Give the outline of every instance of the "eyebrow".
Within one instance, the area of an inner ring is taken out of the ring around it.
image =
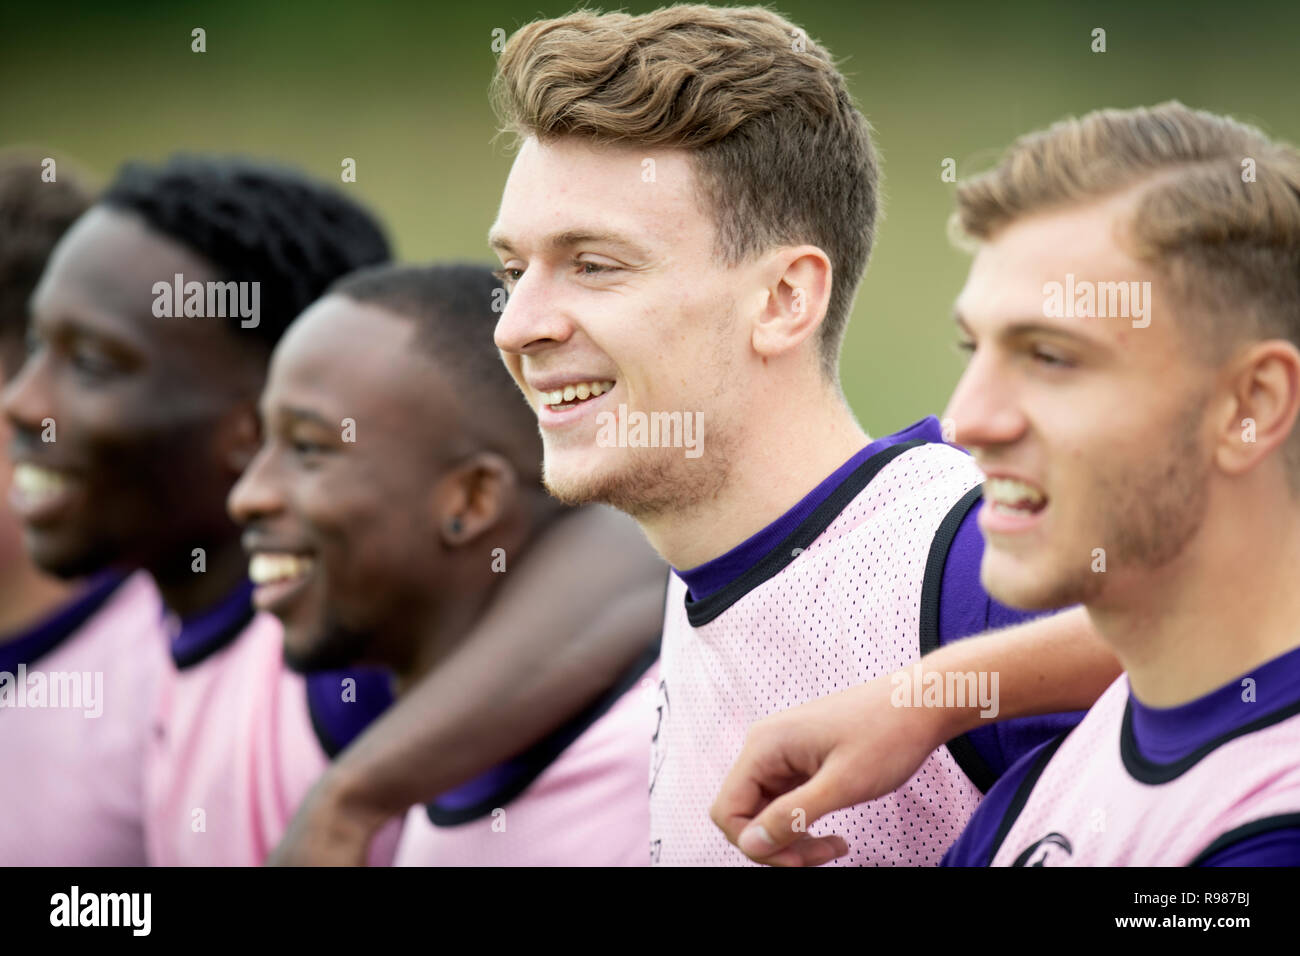
[[[1021,319],[1010,323],[998,330],[998,337],[1005,339],[1021,337],[1032,334],[1045,334],[1072,340],[1085,345],[1106,348],[1107,344],[1093,337],[1069,328],[1035,319]],[[953,319],[960,329],[968,335],[973,335],[963,314],[954,306]]]
[[[306,408],[291,406],[283,406],[276,411],[283,417],[293,421],[306,421],[316,424],[325,429],[330,430],[334,428],[333,424],[324,418],[321,414]]]
[[[149,352],[145,334],[127,324],[125,328],[121,325],[103,321],[95,313],[76,310],[61,306],[39,313],[29,305],[34,299],[29,301],[23,335],[56,336],[77,339],[87,339],[134,356],[143,356]]]
[[[648,254],[643,246],[615,232],[583,229],[572,229],[546,236],[542,242],[543,247],[554,250],[568,249],[581,244],[591,243],[615,246],[636,257],[645,258]],[[488,243],[495,251],[513,254],[518,254],[516,248],[507,236],[493,229],[488,236]]]

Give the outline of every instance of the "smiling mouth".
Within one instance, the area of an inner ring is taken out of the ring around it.
[[[560,389],[539,392],[543,405],[555,411],[561,411],[575,407],[583,402],[612,390],[615,384],[614,380],[600,380],[572,384]]]
[[[315,559],[305,555],[275,552],[258,552],[250,558],[248,575],[254,586],[253,603],[257,609],[277,613],[283,611],[288,603],[302,591],[315,566]]]
[[[21,520],[41,524],[54,519],[65,510],[72,498],[73,489],[78,486],[77,479],[67,472],[45,467],[28,462],[17,462],[13,468],[8,499]]]
[[[314,567],[315,561],[311,557],[286,553],[263,552],[252,555],[249,565],[249,577],[255,585],[271,584],[297,581],[306,577]]]
[[[1046,507],[1047,497],[1038,489],[1032,485],[1015,479],[1003,478],[987,478],[984,488],[984,497],[990,508],[999,513],[1022,517],[1030,517],[1040,512]]]

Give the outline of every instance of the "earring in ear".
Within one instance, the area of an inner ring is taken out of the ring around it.
[[[459,534],[462,529],[461,521],[459,517],[453,517],[450,522],[449,530],[453,534]]]

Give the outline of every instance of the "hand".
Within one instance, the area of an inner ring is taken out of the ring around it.
[[[888,674],[865,684],[772,715],[751,726],[744,746],[711,809],[711,818],[733,844],[755,861],[778,866],[816,866],[847,853],[847,843],[838,835],[818,837],[793,829],[792,820],[799,819],[810,825],[826,813],[886,795],[901,786],[915,774],[929,754],[951,736],[947,722],[953,718],[941,708],[901,708],[890,703],[895,683]]]
[[[347,786],[327,770],[305,797],[279,844],[266,861],[267,866],[365,866],[371,841],[386,819],[383,815],[368,811],[349,800]]]

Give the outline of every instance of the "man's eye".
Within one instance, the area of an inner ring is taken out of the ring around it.
[[[594,275],[616,271],[617,267],[584,260],[578,260],[577,264],[580,270],[583,275]]]
[[[964,356],[968,358],[976,352],[976,344],[973,340],[965,339],[959,339],[954,344],[955,349]]]
[[[1046,366],[1065,368],[1072,367],[1073,363],[1068,358],[1054,351],[1040,347],[1033,350],[1033,356],[1035,361]]]
[[[116,369],[116,364],[111,360],[93,351],[79,348],[74,350],[71,357],[72,365],[80,371],[96,377],[102,377],[112,374]]]
[[[325,445],[307,440],[296,439],[291,442],[291,446],[297,454],[304,456],[309,456],[321,454],[328,450]]]
[[[492,274],[508,288],[510,286],[516,283],[522,276],[523,270],[515,268],[502,269],[494,270]]]

